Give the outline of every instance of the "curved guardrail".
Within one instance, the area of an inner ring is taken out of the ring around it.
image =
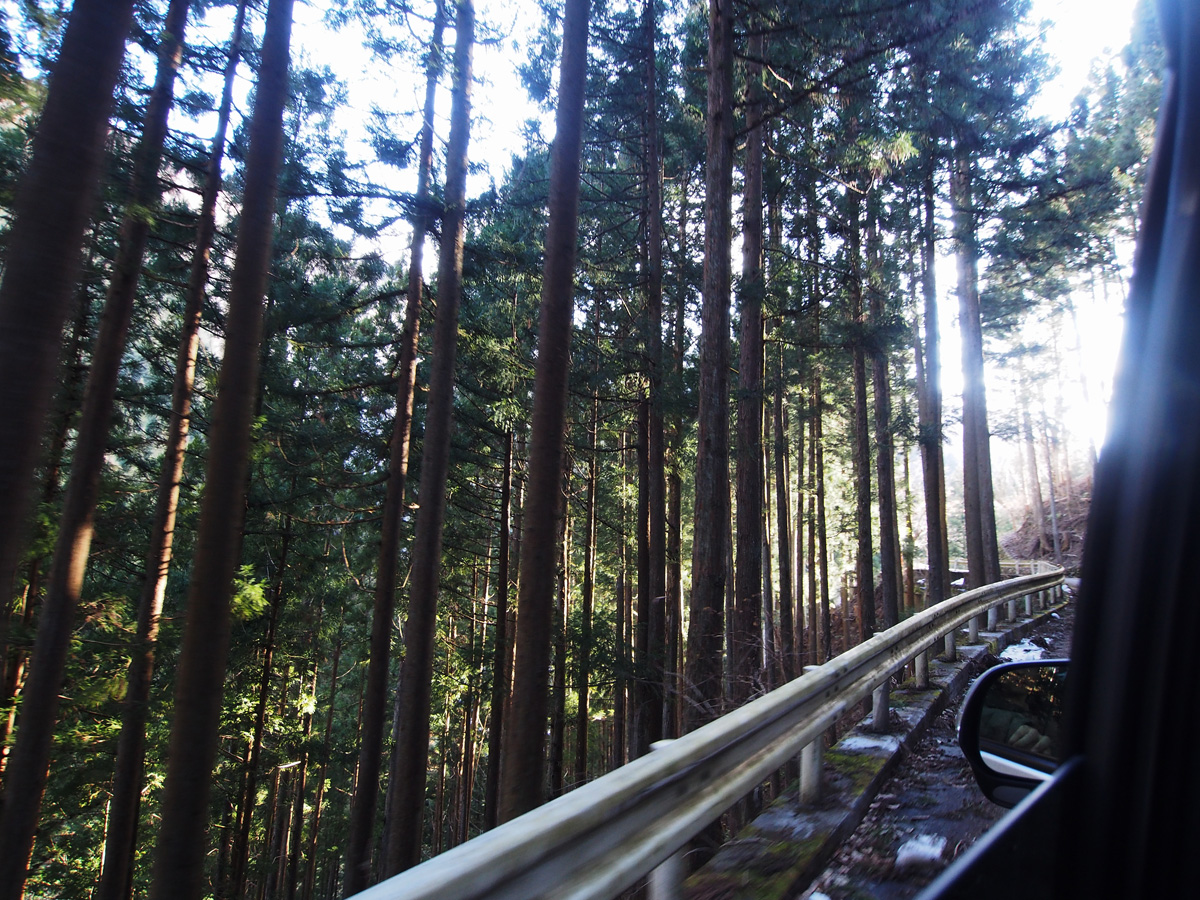
[[[1013,617],[1016,603],[1024,598],[1027,610],[1062,590],[1063,571],[1056,571],[1027,575],[968,591],[915,615],[768,694],[596,780],[357,895],[360,900],[503,900],[607,900],[644,877],[785,763],[813,744],[848,708],[881,689],[895,672],[944,638],[951,653],[956,629],[1006,602]]]

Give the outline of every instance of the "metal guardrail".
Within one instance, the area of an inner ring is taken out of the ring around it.
[[[1018,601],[1024,599],[1027,613],[1062,591],[1063,571],[1055,571],[1022,576],[960,594],[917,614],[779,688],[656,750],[543,806],[356,895],[361,900],[551,900],[607,900],[646,876],[779,768],[808,748],[819,748],[822,734],[849,708],[874,692],[877,717],[882,692],[884,715],[889,677],[907,663],[916,659],[918,679],[927,659],[926,652],[943,639],[952,657],[956,630],[1004,602],[1012,619]],[[819,773],[819,753],[809,752],[801,757],[810,774],[814,759]]]

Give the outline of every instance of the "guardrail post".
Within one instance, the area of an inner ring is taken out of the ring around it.
[[[914,658],[914,687],[921,690],[928,689],[929,685],[928,666],[928,660],[929,648],[921,650]]]
[[[957,659],[956,646],[956,634],[953,630],[946,634],[944,643],[945,647],[945,657],[947,662],[953,662]]]
[[[979,616],[974,616],[969,620],[968,633],[968,643],[974,645],[979,643]]]
[[[1026,594],[1024,600],[1026,617],[1032,618],[1034,613],[1033,594]]]
[[[682,896],[681,887],[687,874],[684,864],[684,848],[680,848],[650,872],[648,883],[648,900],[679,900]],[[651,750],[661,749],[672,743],[674,739],[662,739],[651,744]]]
[[[994,606],[988,609],[987,616],[987,630],[993,632],[998,630],[999,620],[999,611],[998,607]]]
[[[886,733],[890,725],[890,711],[889,707],[890,693],[890,676],[880,686],[873,691],[872,718],[872,730],[877,733]]]
[[[650,872],[649,883],[648,900],[679,900],[682,896],[681,886],[686,876],[683,851],[679,850]]]
[[[1012,598],[1007,601],[1007,621],[1011,623],[1016,621],[1017,617],[1017,602],[1015,598]]]
[[[817,802],[821,799],[823,775],[823,753],[824,733],[820,733],[801,750],[800,799],[802,803],[812,804]],[[805,673],[815,670],[818,666],[804,666]]]
[[[801,758],[800,801],[807,804],[814,804],[821,799],[823,775],[823,750],[824,732],[802,749]]]

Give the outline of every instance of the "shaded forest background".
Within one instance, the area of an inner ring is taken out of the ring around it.
[[[54,339],[61,355],[25,510],[13,499],[0,566],[0,734],[2,897],[166,896],[173,840],[194,870],[186,896],[327,899],[350,893],[606,772],[948,595],[960,566],[968,587],[999,579],[1000,554],[1077,562],[1096,445],[1069,429],[1066,397],[1089,390],[1078,325],[1103,298],[1121,295],[1155,123],[1160,55],[1152,4],[1140,2],[1130,47],[1099,65],[1065,121],[1038,119],[1029,104],[1050,70],[1025,0],[773,3],[544,2],[542,30],[517,52],[528,95],[559,123],[554,149],[537,121],[499,180],[471,194],[471,46],[506,38],[502,4],[477,22],[469,0],[353,0],[327,12],[329,27],[365,34],[363,53],[418,85],[406,109],[377,109],[368,124],[374,160],[354,161],[335,122],[348,90],[336,73],[288,56],[289,2],[136,2],[68,313]],[[73,11],[33,0],[0,5],[0,219],[11,281],[35,139]],[[218,658],[205,784],[189,833],[172,818],[168,771],[180,757],[189,653]],[[963,359],[943,358],[938,302],[957,299]],[[982,371],[1004,373],[1005,415],[988,417]],[[238,406],[247,443],[218,457],[219,430]],[[574,171],[562,148],[572,127],[579,137],[577,210],[561,205]],[[563,425],[547,425],[534,406],[547,389],[561,390]],[[941,370],[963,368],[963,403],[941,396]],[[201,513],[217,478],[231,482],[227,511]],[[217,538],[228,546],[229,579],[202,563]],[[561,439],[562,463],[537,471],[536,448]],[[262,288],[251,277],[252,229],[262,235]],[[583,115],[573,121],[559,72],[578,90]],[[938,285],[940,255],[955,259],[954,285]],[[184,641],[200,619],[216,630],[189,650]],[[247,374],[222,376],[240,341]],[[567,367],[535,392],[536,368]],[[261,315],[260,337],[247,339],[243,315]],[[523,782],[508,754],[535,768]],[[394,252],[397,227],[412,246]]]

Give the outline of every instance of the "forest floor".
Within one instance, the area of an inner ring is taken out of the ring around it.
[[[870,805],[869,811],[852,836],[844,842],[823,872],[801,896],[802,900],[906,900],[916,895],[1007,811],[984,798],[958,745],[954,726],[959,702],[939,714],[928,730],[902,759]],[[1069,604],[1031,636],[1004,651],[1002,658],[1035,658],[1039,649],[1046,658],[1069,657],[1074,605]]]

